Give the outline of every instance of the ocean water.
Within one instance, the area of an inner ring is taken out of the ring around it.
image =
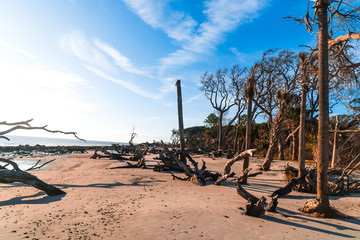
[[[9,142],[5,139],[0,138],[0,146],[9,146],[28,145],[33,146],[39,144],[39,145],[54,146],[107,146],[113,144],[118,144],[123,145],[127,143],[115,142],[99,141],[91,140],[87,140],[86,142],[75,139],[52,138],[39,137],[19,136],[6,135],[10,140]]]

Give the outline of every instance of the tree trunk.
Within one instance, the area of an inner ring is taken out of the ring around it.
[[[305,167],[305,130],[306,110],[306,97],[307,91],[306,84],[307,80],[305,74],[305,72],[303,72],[303,77],[302,88],[301,99],[300,118],[299,140],[299,153],[298,162],[299,170],[298,177],[299,177],[304,173]]]
[[[337,133],[339,120],[338,115],[336,117],[336,121],[334,134],[333,149],[332,155],[331,168],[334,168],[337,161],[338,154],[337,151]]]
[[[319,199],[320,203],[319,207],[325,209],[329,207],[329,199],[327,191],[328,185],[328,177],[327,175],[329,159],[329,143],[328,139],[329,131],[329,81],[328,76],[329,72],[328,67],[328,32],[327,9],[329,4],[328,0],[319,0],[316,2],[318,13],[318,22],[319,28],[318,32],[319,36],[319,53],[318,57],[319,67],[319,72],[318,76],[319,80],[319,114],[318,137],[318,148],[317,171],[317,199]]]
[[[178,79],[176,83],[177,89],[177,94],[178,112],[179,129],[180,145],[180,149],[181,153],[180,160],[184,163],[186,164],[186,158],[183,156],[185,148],[184,133],[183,117],[182,104],[181,85],[180,79],[179,81]]]
[[[278,154],[279,160],[284,160],[284,146],[282,137],[281,136],[278,142]]]
[[[293,143],[292,160],[297,160],[298,154],[298,138],[296,133],[295,133],[292,138],[293,138]]]
[[[223,138],[222,133],[223,128],[222,125],[223,116],[223,112],[219,110],[218,126],[218,150],[219,152],[222,148],[222,142]]]
[[[329,161],[329,141],[328,137],[329,133],[329,81],[328,76],[329,72],[328,65],[328,28],[327,9],[329,5],[329,0],[316,0],[316,8],[318,20],[318,31],[319,39],[318,45],[319,49],[318,58],[319,70],[318,74],[319,82],[319,112],[318,135],[318,141],[317,174],[317,196],[316,200],[306,202],[302,210],[303,211],[311,213],[326,213],[330,208],[328,192],[328,178],[327,173]]]
[[[267,171],[270,170],[271,162],[273,161],[273,157],[276,150],[277,142],[278,142],[281,128],[282,127],[283,115],[280,109],[274,120],[271,125],[269,144],[269,145],[265,159],[265,160],[260,169],[261,170]]]
[[[252,106],[254,87],[253,85],[254,83],[252,78],[249,78],[249,80],[247,90],[247,116],[246,127],[245,146],[245,150],[247,150],[251,148],[251,142],[252,122]],[[249,156],[245,156],[243,166],[243,171],[244,173],[246,169],[249,168]],[[242,184],[247,184],[247,177],[246,175],[243,179],[242,177]]]
[[[45,192],[47,195],[52,196],[66,194],[64,191],[46,183],[39,179],[35,176],[23,171],[10,170],[6,169],[0,169],[0,182],[5,183],[21,182],[32,186]]]

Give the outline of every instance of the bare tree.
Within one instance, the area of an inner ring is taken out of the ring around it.
[[[218,137],[217,141],[218,145],[218,150],[222,150],[223,138],[223,118],[225,113],[232,107],[237,104],[234,97],[234,91],[233,91],[231,79],[228,78],[228,69],[224,68],[225,69],[220,69],[214,74],[206,72],[201,76],[201,90],[204,91],[205,95],[209,100],[212,106],[218,113]]]
[[[277,55],[273,56],[274,50],[268,52],[269,55],[265,57],[265,59],[262,63],[262,69],[263,73],[256,83],[256,86],[254,102],[263,114],[264,113],[268,121],[268,125],[270,130],[269,145],[265,160],[261,168],[263,170],[269,170],[281,133],[283,122],[285,118],[284,111],[286,107],[293,99],[293,92],[297,86],[297,80],[299,77],[299,64],[296,60],[296,57],[294,53],[288,50],[280,51]],[[274,119],[273,117],[276,109],[278,110]]]
[[[134,138],[138,135],[135,131],[135,127],[133,125],[132,132],[131,131],[130,136],[129,145],[132,146],[133,146],[133,142]]]
[[[21,170],[17,164],[13,161],[9,159],[0,158],[0,162],[7,164],[0,166],[0,183],[8,183],[19,182],[27,184],[44,191],[50,196],[57,195],[65,194],[65,192],[60,189],[46,183],[39,179],[35,176],[25,171]],[[0,138],[11,140],[7,137],[3,135],[5,135],[19,129],[28,130],[43,130],[52,133],[57,133],[68,134],[72,135],[78,139],[84,141],[84,139],[79,138],[75,132],[66,132],[58,130],[48,130],[47,126],[37,127],[31,127],[30,122],[34,119],[30,119],[30,120],[18,122],[8,122],[4,121],[0,122],[0,125],[9,126],[9,128],[5,130],[0,132]],[[8,164],[12,166],[13,170],[7,168]],[[35,168],[31,168],[27,170],[31,170]]]
[[[318,63],[319,67],[318,71],[319,85],[319,111],[317,161],[317,199],[306,202],[302,210],[310,213],[319,214],[325,217],[333,217],[336,212],[330,206],[328,194],[328,178],[327,174],[329,161],[329,51],[338,51],[334,56],[339,56],[343,54],[347,43],[351,40],[360,40],[360,34],[352,32],[357,30],[360,18],[359,6],[355,6],[358,2],[339,0],[341,1],[315,0],[315,8],[314,18],[310,18],[309,9],[304,19],[295,19],[300,22],[305,22],[307,29],[312,31],[313,27],[317,26],[318,34]],[[337,69],[346,69],[350,67],[357,67],[352,64]],[[349,33],[343,34],[344,30]]]

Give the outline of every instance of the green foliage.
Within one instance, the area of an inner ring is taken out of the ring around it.
[[[213,127],[217,125],[218,123],[218,118],[214,113],[210,113],[212,114],[209,114],[207,118],[205,119],[204,123],[205,123],[207,127]]]
[[[203,126],[194,126],[196,127],[191,127],[184,129],[184,133],[185,143],[188,147],[195,147],[201,145],[204,141],[204,135],[205,127]]]

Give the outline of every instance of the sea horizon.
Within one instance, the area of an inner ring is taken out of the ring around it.
[[[57,138],[41,137],[22,136],[12,135],[7,135],[7,136],[10,140],[10,141],[3,139],[0,138],[0,146],[11,146],[26,145],[33,146],[37,145],[54,146],[109,146],[113,144],[117,144],[124,145],[127,143],[121,142],[102,141],[92,140],[86,140],[85,142],[80,140],[74,139]]]

